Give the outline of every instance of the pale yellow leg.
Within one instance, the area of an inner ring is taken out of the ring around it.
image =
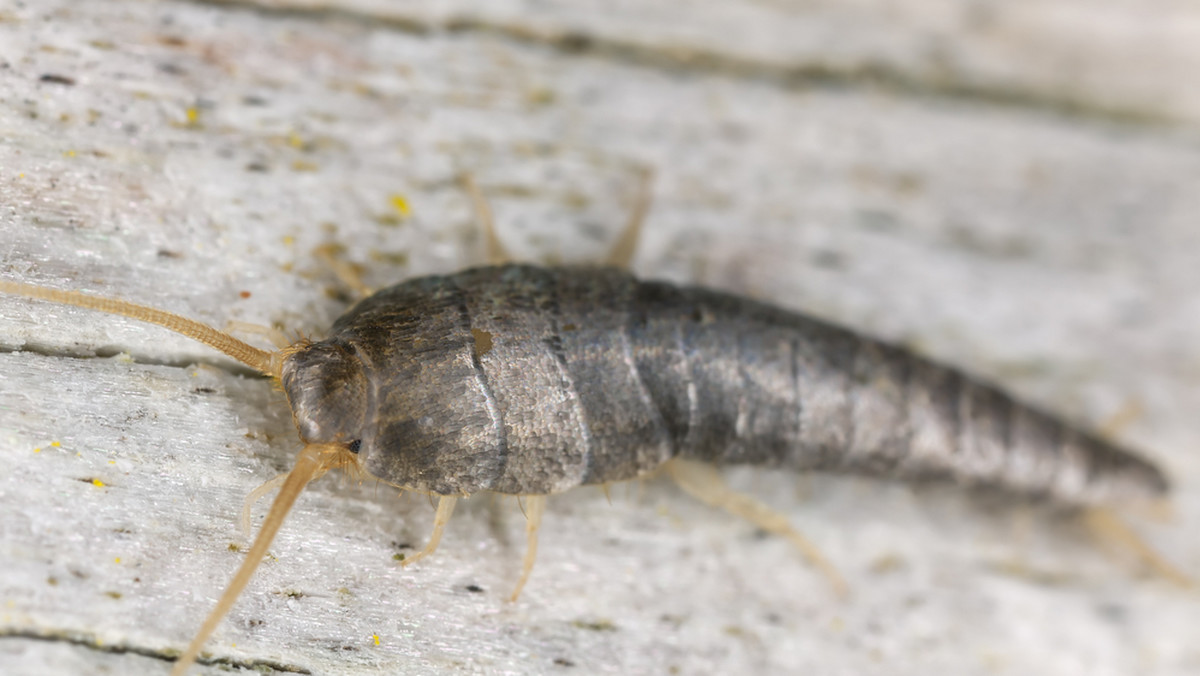
[[[798,547],[802,554],[829,579],[839,596],[847,596],[848,586],[844,579],[818,549],[791,526],[785,517],[750,497],[731,491],[725,484],[716,468],[706,463],[675,459],[666,464],[666,469],[672,478],[683,490],[699,500],[747,520],[766,531],[785,537]]]
[[[1084,511],[1083,516],[1085,524],[1093,535],[1102,542],[1111,544],[1120,549],[1130,551],[1143,563],[1159,575],[1182,587],[1191,588],[1195,586],[1195,579],[1177,568],[1156,552],[1135,532],[1107,508],[1093,507]]]
[[[1101,438],[1107,440],[1115,439],[1130,425],[1144,417],[1145,411],[1141,402],[1136,399],[1127,399],[1118,410],[1110,415],[1102,423],[1098,431]]]
[[[606,260],[606,264],[623,269],[629,269],[636,251],[641,229],[650,206],[654,171],[648,168],[644,172],[643,179],[635,206],[630,218]]]
[[[344,248],[336,244],[326,244],[313,249],[313,254],[330,268],[342,283],[351,288],[361,300],[373,294],[375,290],[365,284],[362,280],[362,270],[361,266],[348,262],[341,257]]]
[[[267,494],[283,485],[289,474],[284,473],[277,476],[261,484],[250,492],[245,498],[243,508],[241,521],[243,536],[249,538],[252,528],[252,507]]]
[[[527,549],[524,557],[522,573],[515,589],[510,597],[510,601],[516,601],[529,578],[536,559],[538,543],[538,532],[546,504],[546,495],[530,495],[526,497],[523,509],[526,516]]]
[[[493,214],[485,197],[472,177],[469,173],[462,173],[461,181],[473,204],[477,219],[484,232],[487,262],[491,265],[501,265],[509,262],[513,259],[501,242],[496,231]]]
[[[453,512],[457,500],[457,496],[440,496],[435,515],[435,519],[432,533],[428,542],[424,549],[412,556],[405,559],[402,564],[406,566],[432,553],[437,549],[446,526]]]

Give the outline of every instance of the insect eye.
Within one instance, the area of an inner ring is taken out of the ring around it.
[[[351,442],[348,448],[351,453],[356,454],[360,453],[361,444],[362,442],[360,438]]]

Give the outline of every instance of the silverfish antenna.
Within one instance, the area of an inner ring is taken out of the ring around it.
[[[158,325],[214,348],[264,374],[277,378],[279,374],[279,360],[274,353],[259,349],[202,323],[165,311],[116,299],[48,288],[35,285],[5,280],[0,280],[0,292],[33,299],[44,300],[127,317],[141,321]]]

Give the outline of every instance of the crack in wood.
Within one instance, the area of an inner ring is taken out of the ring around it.
[[[119,355],[126,355],[127,359],[121,362],[145,366],[159,366],[171,368],[188,369],[202,364],[230,375],[265,380],[270,379],[257,371],[233,362],[216,354],[211,359],[201,357],[174,360],[148,357],[118,349],[95,348],[89,353],[75,352],[54,348],[37,343],[28,342],[19,347],[0,346],[0,354],[13,354],[28,353],[50,358],[86,360],[111,359]]]
[[[118,655],[130,654],[174,663],[181,651],[172,648],[161,649],[125,644],[104,644],[92,634],[67,630],[0,628],[0,640],[9,639],[24,639],[52,643],[62,643],[81,647],[99,652]],[[208,654],[197,659],[197,663],[213,666],[217,665],[250,670],[270,669],[278,673],[311,674],[310,670],[300,666],[266,659],[237,659],[229,657],[215,657]]]

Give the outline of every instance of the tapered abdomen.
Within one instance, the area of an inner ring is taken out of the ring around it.
[[[903,350],[779,309],[700,289],[679,289],[654,282],[639,285],[630,328],[639,356],[638,367],[665,416],[679,456],[726,464],[759,464],[916,480],[945,479],[1070,503],[1087,503],[1158,496],[1168,490],[1164,475],[1150,463],[1017,402],[1000,391]]]

